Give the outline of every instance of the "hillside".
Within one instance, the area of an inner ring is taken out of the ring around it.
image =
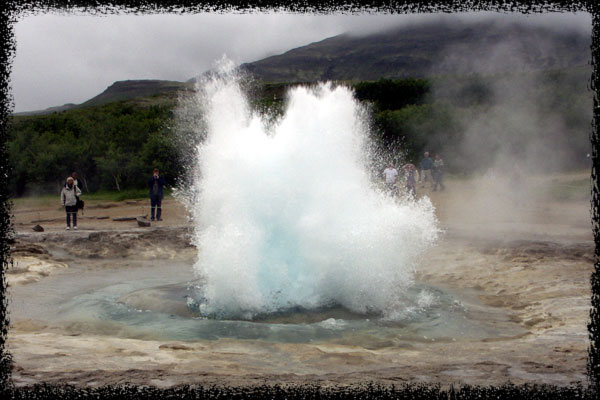
[[[111,102],[129,100],[142,97],[147,97],[160,96],[175,99],[179,91],[187,89],[192,86],[188,83],[173,81],[151,80],[127,80],[116,82],[99,95],[81,104],[82,107],[89,106],[93,106],[107,104]]]
[[[584,66],[589,65],[591,40],[589,35],[525,24],[501,24],[488,22],[482,23],[430,23],[404,27],[366,36],[340,35],[288,51],[283,54],[244,64],[240,67],[264,82],[277,83],[311,82],[326,80],[338,80],[354,82],[376,80],[381,78],[426,77],[445,75],[467,75],[475,72],[485,75],[507,72],[520,72],[540,70],[553,70]],[[81,104],[67,104],[38,111],[19,113],[14,115],[30,115],[47,114],[76,108],[106,104],[117,101],[134,100],[150,104],[176,101],[179,91],[192,89],[195,79],[185,82],[154,80],[126,80],[116,82],[100,94]]]
[[[80,104],[66,104],[62,106],[53,107],[43,110],[18,113],[13,114],[16,116],[28,116],[49,114],[74,109],[93,106],[100,106],[114,102],[135,100],[135,102],[145,105],[167,105],[175,103],[179,92],[193,88],[193,84],[184,82],[157,80],[126,80],[115,82],[104,91],[98,95]]]
[[[25,112],[21,112],[13,113],[14,116],[29,116],[49,114],[70,110],[78,107],[78,104],[68,103],[61,106],[50,107],[46,109],[42,110],[29,111]]]
[[[291,50],[285,53],[240,66],[265,82],[299,82],[323,80],[343,80],[347,81],[376,80],[381,78],[424,77],[435,75],[444,75],[476,73],[491,74],[512,71],[526,71],[565,68],[589,64],[591,37],[579,32],[562,31],[524,24],[484,23],[433,23],[399,28],[385,32],[361,37],[344,34]]]

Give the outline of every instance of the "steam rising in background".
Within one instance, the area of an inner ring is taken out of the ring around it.
[[[589,140],[591,128],[593,97],[587,85],[591,74],[589,41],[572,26],[555,27],[543,26],[538,30],[532,31],[518,24],[506,22],[510,33],[501,41],[493,41],[493,30],[503,23],[498,19],[486,28],[486,37],[470,49],[459,45],[446,49],[435,69],[456,71],[456,75],[475,77],[479,85],[478,104],[466,104],[474,113],[465,114],[460,122],[463,128],[463,138],[456,149],[449,149],[469,158],[474,168],[488,164],[495,168],[506,168],[513,166],[523,170],[540,172],[549,171],[559,171],[583,165],[584,156],[591,150]],[[441,99],[459,99],[464,96],[465,88],[460,82],[442,79],[435,81],[433,92],[434,101]],[[471,27],[475,30],[484,27],[480,24]],[[587,53],[579,54],[583,48]],[[574,131],[575,126],[582,131]],[[488,162],[478,162],[484,158]]]
[[[547,194],[555,189],[566,192],[582,188],[570,186],[568,174],[585,170],[587,153],[591,153],[590,135],[592,118],[593,95],[588,87],[591,65],[569,66],[561,65],[559,60],[547,59],[543,71],[534,69],[535,54],[525,52],[524,42],[534,40],[541,54],[566,43],[556,43],[551,31],[544,37],[514,39],[473,49],[453,48],[439,61],[446,69],[449,65],[465,72],[463,78],[452,79],[442,78],[434,81],[431,102],[441,104],[453,103],[459,131],[446,147],[433,149],[440,152],[448,168],[463,171],[474,180],[464,192],[462,201],[456,201],[445,210],[452,220],[482,224],[485,229],[504,224],[536,223],[541,209],[556,201]]]
[[[483,172],[489,168],[508,168],[512,166],[534,172],[560,171],[570,168],[583,167],[586,153],[590,151],[589,135],[591,130],[591,120],[592,98],[590,92],[571,100],[575,102],[569,103],[569,98],[562,98],[560,93],[539,90],[542,85],[548,87],[549,83],[539,81],[539,76],[529,74],[500,77],[491,77],[483,82],[487,91],[486,95],[489,103],[470,109],[460,116],[460,123],[462,127],[462,137],[460,141],[451,144],[446,151],[447,157],[454,155],[464,157],[460,162],[466,171]],[[567,118],[571,118],[573,122],[588,121],[587,129],[574,132]],[[547,113],[549,103],[555,103],[564,111],[568,107],[570,114]],[[448,91],[447,87],[437,87],[437,91]],[[585,82],[579,82],[578,86],[585,88]],[[460,90],[452,87],[451,91]]]

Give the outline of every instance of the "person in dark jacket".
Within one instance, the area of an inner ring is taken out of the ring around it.
[[[82,193],[80,183],[78,180],[77,173],[73,171],[71,177],[73,178],[73,182],[76,192],[79,191],[79,193]],[[80,202],[79,194],[76,195],[77,203],[77,207],[79,210]]]
[[[151,201],[151,221],[155,221],[155,214],[157,221],[162,221],[161,216],[162,213],[161,204],[163,196],[163,188],[166,184],[164,178],[160,177],[158,168],[153,170],[153,175],[148,182],[150,199]]]
[[[433,191],[437,190],[438,183],[442,191],[445,189],[445,185],[443,183],[444,167],[444,163],[439,154],[435,154],[435,159],[433,163],[433,172],[434,184]]]
[[[74,185],[74,181],[72,177],[68,177],[65,185],[62,189],[61,194],[61,205],[65,207],[66,213],[66,230],[70,230],[71,216],[73,221],[73,229],[77,231],[77,197],[82,194],[78,187]]]

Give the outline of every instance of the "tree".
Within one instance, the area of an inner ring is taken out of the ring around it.
[[[119,191],[121,190],[120,183],[123,173],[127,165],[127,156],[119,149],[112,145],[105,156],[99,157],[95,157],[94,159],[98,166],[98,169],[101,174],[109,175],[114,181],[116,189]]]

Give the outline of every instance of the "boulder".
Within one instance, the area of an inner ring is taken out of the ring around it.
[[[151,225],[152,224],[148,221],[141,218],[137,218],[137,222],[138,226],[143,227],[150,227]]]
[[[44,228],[40,225],[39,224],[35,225],[32,229],[34,230],[32,231],[40,232],[44,232]]]

